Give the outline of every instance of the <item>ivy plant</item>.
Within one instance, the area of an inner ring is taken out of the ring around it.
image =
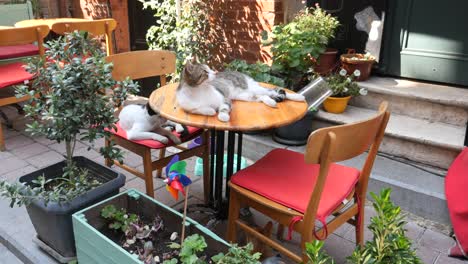
[[[171,80],[177,81],[184,65],[186,61],[196,57],[201,61],[207,61],[210,57],[212,46],[210,43],[209,38],[213,36],[209,22],[207,14],[212,6],[212,1],[194,0],[179,0],[181,7],[179,17],[177,13],[176,0],[163,1],[153,0],[146,1],[140,0],[143,4],[144,9],[150,9],[155,11],[155,25],[151,26],[147,32],[146,39],[150,50],[156,50],[161,49],[174,51],[176,55],[176,73]]]
[[[30,85],[24,85],[16,87],[17,96],[30,96],[31,100],[24,106],[25,114],[33,120],[27,127],[26,131],[34,135],[44,136],[49,139],[65,144],[66,154],[66,165],[63,170],[62,177],[51,179],[42,176],[36,179],[31,185],[11,184],[5,181],[0,181],[0,196],[11,198],[11,205],[22,205],[34,199],[42,199],[45,203],[69,201],[100,184],[84,169],[77,166],[73,161],[73,156],[77,140],[88,141],[92,146],[96,140],[102,138],[110,139],[111,133],[106,130],[115,128],[117,118],[114,114],[115,107],[125,100],[128,93],[135,93],[138,89],[137,84],[128,79],[124,81],[115,81],[112,77],[112,64],[105,62],[105,53],[100,49],[101,44],[98,40],[90,37],[87,32],[80,32],[76,31],[45,43],[46,50],[44,58],[34,58],[29,61],[26,67],[27,71],[35,76]],[[112,145],[100,148],[100,152],[104,157],[121,161],[122,157],[120,150]],[[114,91],[109,93],[105,91]]]

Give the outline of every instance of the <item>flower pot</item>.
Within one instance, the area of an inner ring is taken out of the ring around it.
[[[73,215],[73,226],[75,234],[75,240],[77,251],[77,257],[80,264],[100,263],[113,264],[128,264],[132,263],[139,264],[143,263],[136,255],[132,255],[103,232],[108,224],[100,215],[101,210],[106,206],[111,204],[118,208],[122,208],[126,209],[127,213],[139,215],[141,218],[152,219],[158,214],[163,220],[164,227],[169,233],[174,232],[181,233],[182,214],[134,189],[130,189],[106,200],[78,212]],[[212,232],[190,218],[187,218],[186,229],[186,235],[199,234],[205,238],[208,246],[205,252],[208,256],[213,256],[220,252],[227,252],[229,244]],[[165,250],[167,246],[165,239],[161,239],[159,243],[165,243],[162,245]]]
[[[340,59],[341,59],[342,66],[348,73],[352,73],[356,70],[360,70],[360,76],[356,78],[356,81],[364,81],[368,79],[370,75],[372,67],[375,61],[375,60],[374,56],[368,59],[364,59],[364,54],[355,53],[352,49],[348,51],[348,54],[345,54],[341,55]]]
[[[348,97],[329,97],[325,100],[323,105],[325,110],[328,112],[337,114],[342,113],[346,110],[348,103],[351,98],[351,96],[346,96]]]
[[[296,146],[305,145],[307,142],[309,136],[312,131],[312,127],[311,123],[316,112],[309,111],[303,118],[289,125],[277,128],[274,132],[273,136],[273,140],[277,142],[285,145]]]
[[[336,59],[338,51],[337,49],[329,48],[327,48],[325,52],[320,55],[315,66],[314,67],[314,71],[319,74],[322,75],[326,75],[332,71],[337,65],[337,59]]]
[[[42,200],[35,200],[30,204],[26,208],[32,223],[36,231],[38,240],[40,240],[39,247],[47,246],[46,250],[59,261],[63,263],[76,256],[72,223],[72,214],[95,203],[118,193],[120,188],[125,184],[125,176],[106,167],[84,157],[74,157],[73,159],[79,167],[88,169],[91,176],[105,183],[91,190],[84,194],[73,199],[67,203],[61,203],[49,202],[46,206]],[[62,170],[67,163],[63,161],[24,176],[20,177],[19,181],[23,183],[29,184],[38,177],[43,175],[48,179],[61,177],[63,172]]]

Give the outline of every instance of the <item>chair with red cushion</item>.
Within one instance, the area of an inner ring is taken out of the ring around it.
[[[166,145],[154,140],[128,140],[124,129],[120,129],[120,125],[116,123],[117,131],[111,131],[113,134],[111,140],[118,145],[127,149],[142,157],[143,163],[143,172],[138,171],[134,168],[118,162],[114,161],[115,164],[145,180],[146,190],[147,195],[154,197],[153,176],[153,171],[157,170],[157,177],[162,177],[162,170],[170,161],[175,154],[166,157],[166,148],[172,146],[180,150],[177,154],[181,160],[196,156],[203,158],[203,178],[205,201],[208,202],[209,178],[209,149],[208,145],[209,139],[209,131],[192,127],[188,127],[188,133],[181,138],[182,142],[190,140],[201,135],[203,141],[202,145],[189,149],[176,145],[170,144]],[[106,60],[113,63],[113,78],[117,80],[123,80],[128,77],[133,80],[155,76],[159,76],[161,86],[166,84],[166,75],[175,72],[175,65],[176,57],[173,52],[160,50],[135,51],[116,54],[107,57]],[[151,152],[153,149],[159,150],[159,160],[152,161]],[[112,160],[106,160],[106,166],[112,165]],[[106,141],[106,146],[110,145],[110,141]],[[174,132],[176,136],[180,135]]]
[[[279,223],[278,233],[281,240],[284,226],[288,226],[288,240],[294,230],[301,234],[301,249],[305,251],[305,243],[317,239],[324,239],[341,225],[347,222],[356,226],[356,244],[363,244],[363,229],[364,207],[369,176],[390,115],[387,109],[387,102],[382,102],[377,115],[367,120],[350,124],[324,128],[314,131],[309,137],[305,154],[283,149],[274,149],[251,166],[234,174],[229,184],[230,188],[230,201],[227,238],[232,242],[236,241],[236,228],[238,227],[297,262],[308,263],[306,255],[299,256],[284,247],[276,241],[263,235],[238,218],[241,206],[249,206],[271,218]],[[362,170],[334,163],[355,157],[370,149]],[[320,226],[316,227],[316,220],[321,222]],[[332,221],[327,217],[334,215]]]
[[[0,50],[3,46],[4,56],[11,60],[13,54],[22,56],[28,53],[27,49],[20,48],[16,49],[15,47],[25,47],[22,45],[28,45],[36,42],[40,57],[44,55],[44,50],[43,41],[49,32],[48,26],[33,26],[35,27],[13,28],[0,29]],[[21,84],[27,82],[34,77],[24,69],[24,62],[11,62],[13,63],[1,64],[0,67],[0,89],[3,89],[13,85]],[[13,94],[12,96],[0,98],[0,107],[17,103],[28,100],[28,96],[17,98]],[[0,122],[0,151],[5,150],[5,145],[2,128]],[[6,54],[9,52],[10,55]]]

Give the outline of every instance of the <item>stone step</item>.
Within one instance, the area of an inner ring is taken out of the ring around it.
[[[466,88],[448,86],[432,84],[392,78],[372,77],[367,81],[358,83],[362,87],[367,88],[369,92],[367,96],[360,96],[352,99],[350,103],[352,105],[364,108],[377,109],[378,105],[384,100],[388,101],[390,105],[392,113],[404,115],[427,120],[434,122],[446,123],[458,126],[466,127],[468,119],[468,89]]]
[[[430,121],[392,113],[385,133],[385,137],[379,151],[389,154],[436,167],[447,169],[463,147],[465,132],[466,128],[439,122],[430,122]],[[376,114],[375,110],[366,109],[353,106],[348,106],[347,110],[341,114],[333,114],[320,110],[317,115],[316,119],[313,123],[313,128],[318,128],[333,125],[351,123],[369,118]]]
[[[369,190],[378,193],[381,188],[392,187],[392,200],[405,210],[428,219],[442,223],[449,224],[447,209],[444,192],[444,177],[447,171],[436,169],[400,159],[383,153],[379,153],[374,164],[369,185]],[[294,147],[282,145],[273,141],[270,134],[266,133],[257,135],[244,135],[243,152],[243,156],[252,160],[257,160],[273,149],[276,148],[283,148],[299,152],[304,153],[305,146]],[[341,162],[341,164],[358,168],[362,168],[366,155],[365,153],[355,158]]]

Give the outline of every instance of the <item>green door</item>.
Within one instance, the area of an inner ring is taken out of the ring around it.
[[[385,46],[384,70],[391,75],[452,84],[459,85],[468,85],[468,0],[449,0],[445,1],[427,0],[391,0],[389,8],[389,14],[390,19],[386,25],[386,29],[389,34]]]

